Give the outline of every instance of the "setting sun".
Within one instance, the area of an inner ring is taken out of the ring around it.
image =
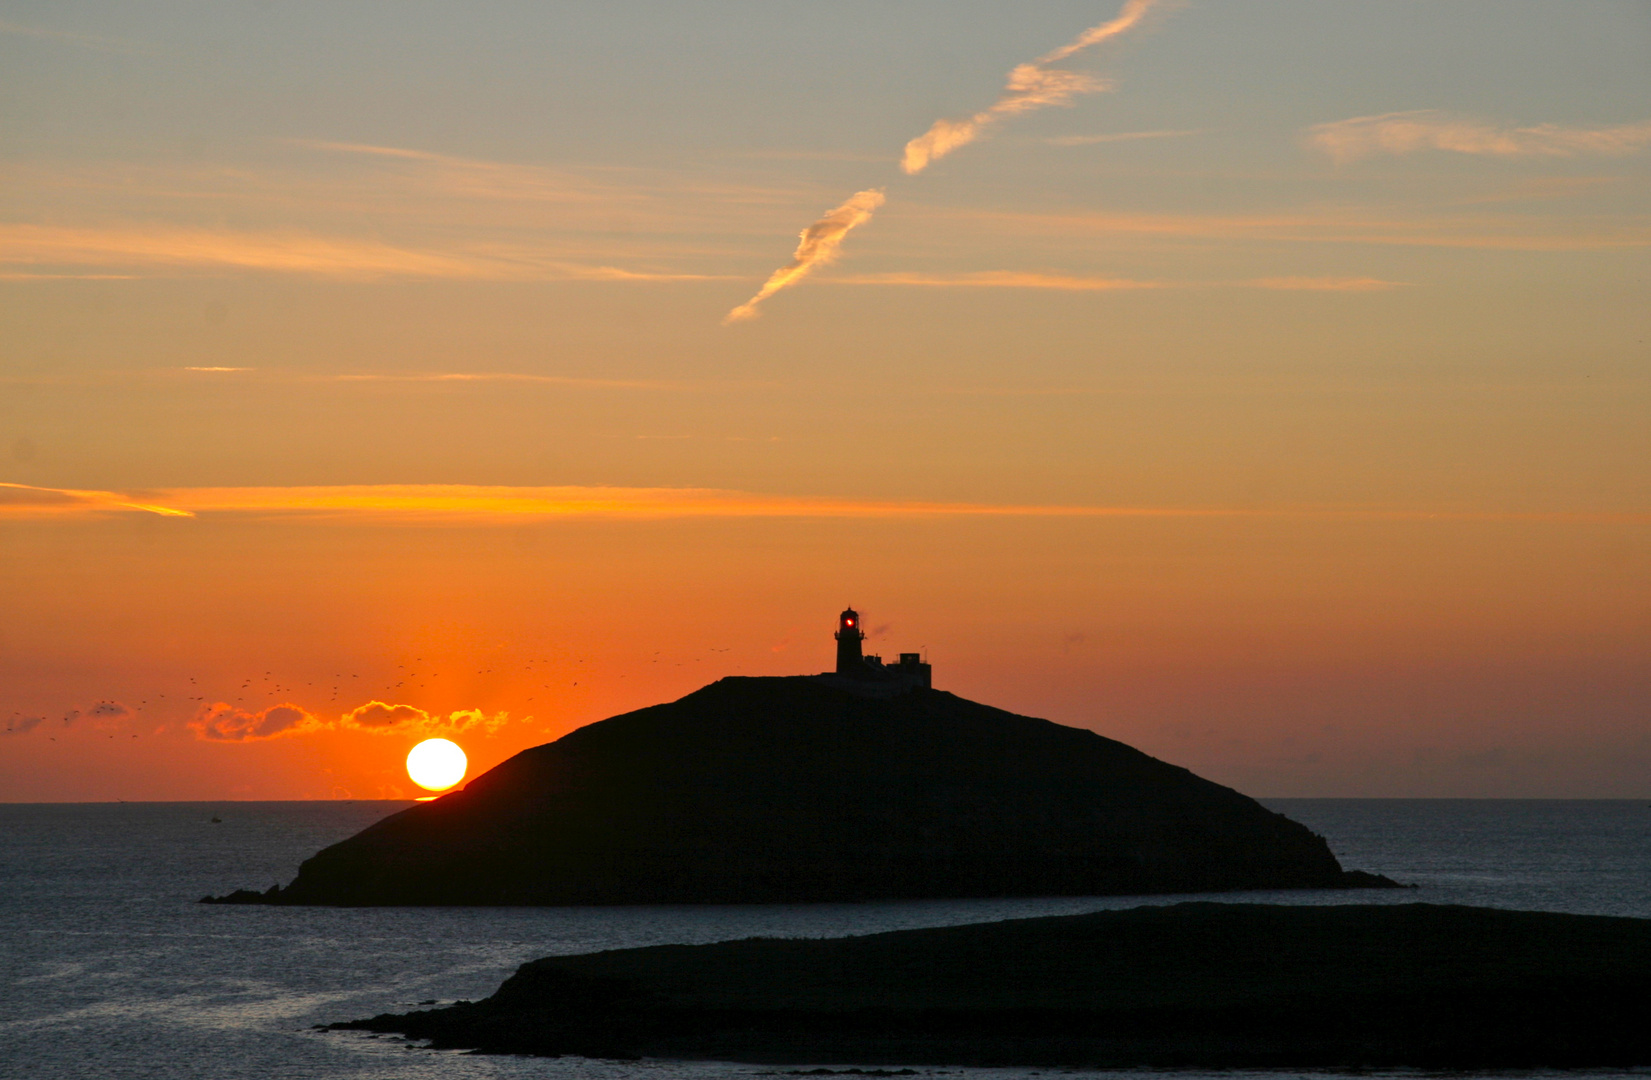
[[[432,738],[419,743],[409,752],[406,763],[408,774],[415,783],[428,790],[439,791],[450,788],[463,779],[467,768],[467,756],[458,745],[447,739]]]

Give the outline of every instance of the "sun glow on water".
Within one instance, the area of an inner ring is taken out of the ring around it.
[[[419,786],[428,790],[439,791],[451,788],[464,778],[468,763],[464,751],[452,741],[441,738],[430,738],[416,745],[407,756],[406,765],[409,776]]]

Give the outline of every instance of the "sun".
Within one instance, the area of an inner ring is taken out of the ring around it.
[[[407,756],[406,765],[409,776],[416,784],[428,790],[439,791],[450,788],[463,779],[467,769],[467,756],[458,745],[447,739],[432,738],[415,745]]]

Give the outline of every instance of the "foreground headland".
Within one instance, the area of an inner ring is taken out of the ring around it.
[[[1243,795],[1092,732],[1006,712],[921,686],[871,695],[826,677],[725,678],[679,700],[600,721],[516,756],[446,796],[401,812],[306,860],[292,884],[262,894],[241,890],[215,902],[346,905],[454,905],[816,902],[910,898],[1128,894],[1393,885],[1377,875],[1343,871],[1321,837]]]
[[[488,1000],[335,1025],[431,1040],[432,1046],[500,1053],[725,1060],[764,1063],[1085,1066],[1537,1068],[1651,1065],[1651,920],[1411,904],[1322,907],[1191,903],[825,940],[756,939],[697,946],[661,946],[542,959],[524,965]]]

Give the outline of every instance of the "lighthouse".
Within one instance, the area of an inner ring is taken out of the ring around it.
[[[836,674],[862,678],[868,673],[862,654],[862,643],[866,636],[860,625],[860,615],[850,606],[839,615],[839,627],[834,636],[837,642]]]
[[[932,669],[919,653],[900,653],[898,663],[885,664],[880,655],[863,655],[862,644],[866,638],[860,614],[850,606],[840,613],[838,628],[834,636],[837,643],[837,659],[835,671],[817,676],[839,687],[874,696],[886,696],[912,689],[932,687]]]

